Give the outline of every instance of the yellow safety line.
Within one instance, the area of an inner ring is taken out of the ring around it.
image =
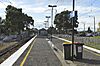
[[[20,66],[23,66],[30,52],[31,51],[35,41],[34,41],[27,53],[21,63]]]

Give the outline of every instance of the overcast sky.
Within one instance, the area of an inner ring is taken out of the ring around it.
[[[50,16],[51,14],[50,7],[47,6],[50,4],[54,4],[58,6],[54,9],[58,9],[57,10],[57,12],[54,10],[54,16],[56,13],[61,13],[59,12],[66,10],[70,10],[71,12],[72,8],[72,0],[0,0],[0,16],[3,18],[5,18],[5,10],[6,6],[11,4],[12,5],[18,8],[22,8],[24,13],[26,13],[31,16],[32,16],[35,21],[35,27],[38,28],[43,28],[44,26],[44,21],[48,20],[44,17],[46,16]],[[85,23],[86,27],[86,31],[87,29],[87,27],[91,27],[92,30],[93,28],[93,23],[94,25],[93,20],[94,22],[93,18],[95,16],[96,20],[96,29],[98,26],[98,22],[100,22],[100,0],[75,0],[76,2],[75,6],[75,10],[79,11],[78,12],[78,20],[80,23],[78,29],[79,30],[83,30],[83,23]],[[94,16],[92,17],[88,17],[90,16]]]

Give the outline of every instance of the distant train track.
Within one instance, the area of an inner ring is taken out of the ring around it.
[[[19,41],[21,42],[16,43],[13,45],[8,47],[3,50],[0,51],[0,63],[2,62],[12,54],[15,52],[22,46],[29,40],[33,37],[31,37],[26,39]],[[2,61],[1,59],[2,57],[3,59]]]
[[[3,50],[0,51],[0,56],[4,55],[5,54],[9,51],[18,46],[17,42],[16,44],[13,45],[8,47]]]

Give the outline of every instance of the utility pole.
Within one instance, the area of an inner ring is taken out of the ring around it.
[[[85,31],[85,22],[82,22],[84,29],[84,33]]]
[[[74,18],[72,18],[72,61],[74,58]],[[75,0],[73,0],[73,13],[75,9]]]
[[[52,8],[51,13],[51,42],[52,40],[52,34],[53,22],[53,8],[58,6],[55,5],[49,5],[47,6]]]
[[[85,31],[85,23],[83,23],[84,25],[84,33]]]
[[[95,33],[95,15],[94,17],[94,35]]]
[[[88,17],[93,17],[94,21],[94,35],[95,33],[95,16],[90,16]]]

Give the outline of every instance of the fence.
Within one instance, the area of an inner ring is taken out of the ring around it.
[[[74,38],[76,43],[77,42],[84,43],[86,45],[100,50],[100,39],[99,38],[89,37],[79,37],[75,36]],[[62,35],[58,36],[61,37],[71,41],[72,39],[72,37],[68,35]]]

